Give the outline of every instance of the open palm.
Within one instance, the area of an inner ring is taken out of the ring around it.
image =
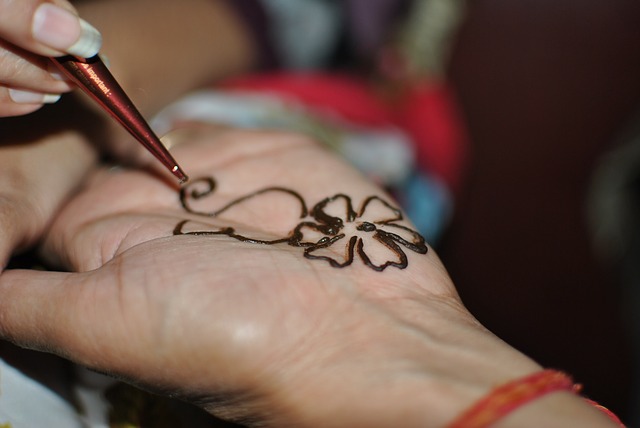
[[[175,133],[174,140],[185,140],[173,152],[194,180],[181,192],[168,181],[143,171],[99,170],[58,216],[44,242],[43,253],[52,261],[74,272],[7,271],[0,279],[2,333],[22,345],[53,351],[85,365],[160,391],[182,396],[226,417],[273,413],[301,422],[312,421],[329,408],[334,418],[359,406],[374,406],[372,396],[384,397],[389,391],[372,392],[399,374],[443,370],[438,362],[424,362],[425,353],[435,354],[447,337],[455,344],[468,338],[494,346],[492,336],[484,331],[462,307],[441,263],[398,212],[389,196],[326,150],[303,137],[284,133],[222,130],[201,125]],[[346,410],[340,391],[348,385],[367,391],[360,404],[351,403]],[[291,410],[312,399],[323,404],[302,413]],[[444,419],[449,408],[439,407]]]

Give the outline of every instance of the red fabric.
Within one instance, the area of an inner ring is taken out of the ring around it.
[[[253,75],[231,79],[223,84],[223,88],[228,90],[272,93],[282,97],[293,99],[317,111],[340,117],[352,123],[373,127],[395,125],[402,129],[412,138],[416,152],[416,159],[418,167],[441,178],[450,188],[455,189],[459,186],[465,164],[466,140],[463,126],[450,90],[446,85],[434,83],[424,83],[413,88],[399,103],[392,106],[385,102],[362,80],[346,75],[319,73],[274,73]]]
[[[383,126],[391,124],[393,119],[385,105],[372,95],[368,87],[359,81],[346,75],[334,75],[315,73],[275,73],[252,75],[233,79],[226,82],[223,86],[228,89],[256,92],[268,92],[296,100],[311,107],[336,114],[345,119],[354,123],[372,126]]]
[[[461,183],[466,165],[467,140],[462,122],[449,87],[443,84],[438,85],[425,83],[419,86],[414,87],[401,104],[397,116],[397,124],[410,135],[416,144],[416,157],[417,163],[431,173],[437,175],[454,190],[458,189]]]

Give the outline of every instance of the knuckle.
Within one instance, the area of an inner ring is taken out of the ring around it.
[[[11,85],[15,84],[15,81],[19,81],[20,73],[20,66],[17,60],[16,55],[4,48],[0,48],[0,82],[6,85]]]
[[[68,85],[62,81],[57,80],[47,71],[47,59],[43,57],[39,57],[9,46],[0,44],[0,85],[52,93],[62,92],[66,89]]]

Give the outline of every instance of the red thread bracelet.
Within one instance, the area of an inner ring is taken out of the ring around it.
[[[582,387],[574,384],[573,380],[567,374],[554,370],[543,370],[505,384],[496,388],[483,398],[478,401],[469,409],[448,426],[448,428],[485,428],[489,426],[518,408],[549,393],[564,391],[578,394]],[[586,400],[603,412],[622,427],[625,427],[621,422],[612,412],[592,401]]]

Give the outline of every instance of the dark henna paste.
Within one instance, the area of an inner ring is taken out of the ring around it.
[[[308,211],[305,203],[302,197],[297,193],[289,189],[278,187],[271,187],[265,188],[235,200],[214,212],[199,212],[192,209],[188,201],[192,199],[196,200],[201,199],[213,193],[216,188],[216,183],[213,177],[203,177],[191,181],[189,185],[182,187],[180,191],[180,199],[182,207],[188,212],[194,214],[211,217],[216,217],[232,207],[239,204],[244,201],[268,192],[282,192],[291,195],[299,201],[301,206],[301,211],[300,218],[307,216]],[[189,192],[189,189],[194,187],[194,184],[204,182],[208,187],[203,191],[199,191],[195,189]]]
[[[257,196],[271,192],[283,193],[292,197],[300,204],[300,219],[310,216],[316,221],[304,221],[297,224],[287,236],[271,240],[256,239],[238,234],[233,227],[225,227],[215,230],[184,232],[184,226],[191,220],[183,220],[176,225],[173,235],[188,235],[203,236],[224,235],[246,243],[272,245],[285,243],[291,246],[304,248],[303,257],[312,260],[324,260],[334,267],[341,268],[351,265],[356,253],[368,268],[381,272],[390,265],[402,269],[408,267],[408,259],[401,246],[420,254],[427,254],[428,248],[423,237],[416,231],[395,223],[403,220],[402,211],[377,196],[370,196],[363,202],[359,211],[353,210],[351,198],[343,194],[338,194],[320,201],[309,211],[302,196],[293,190],[281,187],[268,187],[239,198],[212,212],[201,212],[192,208],[189,200],[198,200],[213,194],[216,188],[216,181],[211,177],[203,177],[182,188],[180,192],[180,201],[185,211],[192,214],[207,217],[217,217],[229,209]],[[357,231],[371,234],[372,240],[380,243],[395,256],[395,260],[389,260],[379,265],[374,264],[366,252],[363,238],[358,236],[350,236],[346,242],[343,261],[324,255],[313,254],[317,251],[331,247],[347,237],[342,231],[346,223],[354,223]],[[366,214],[367,207],[374,201],[380,202],[384,208],[391,213],[390,217],[377,221],[357,221]],[[325,210],[329,205],[336,202],[344,204],[343,218],[328,214]],[[305,240],[305,228],[324,235],[313,243]],[[389,228],[410,235],[410,240],[382,228]],[[202,191],[194,188],[199,183],[204,183],[206,187]]]

